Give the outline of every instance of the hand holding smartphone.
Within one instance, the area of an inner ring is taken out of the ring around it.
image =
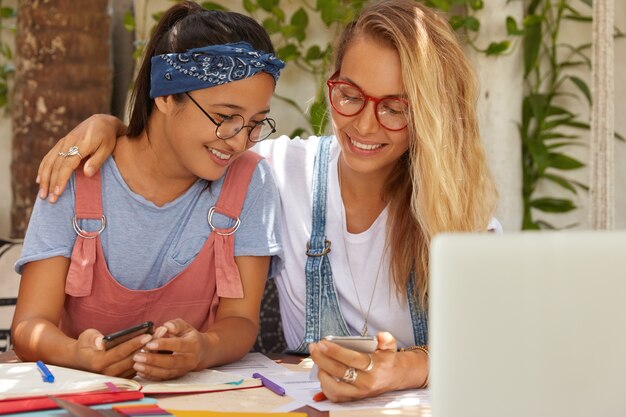
[[[341,346],[358,352],[367,353],[372,353],[376,351],[378,344],[377,338],[374,336],[333,336],[332,335],[324,337],[324,340],[328,340]]]
[[[103,341],[104,349],[108,350],[139,335],[144,334],[153,334],[153,323],[150,321],[148,321],[113,333],[112,333],[103,337]]]

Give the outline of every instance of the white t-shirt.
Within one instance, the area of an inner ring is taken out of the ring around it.
[[[398,300],[388,278],[389,261],[386,257],[381,261],[385,239],[387,212],[386,208],[368,230],[358,234],[348,233],[346,229],[345,212],[338,184],[337,163],[340,152],[338,144],[333,142],[330,150],[326,226],[326,235],[331,244],[330,261],[341,310],[352,334],[360,334],[370,303],[371,307],[368,318],[368,333],[373,335],[380,331],[388,331],[396,337],[400,346],[414,345],[414,341],[410,314],[407,302]],[[306,293],[305,265],[306,261],[306,244],[311,233],[312,221],[312,181],[314,160],[319,140],[315,137],[291,140],[285,136],[278,139],[264,141],[254,149],[263,155],[272,166],[282,205],[281,234],[284,250],[284,267],[275,277],[280,299],[282,321],[287,344],[290,349],[296,349],[304,337],[305,325]],[[377,273],[378,281],[374,291]],[[363,310],[359,306],[359,299]]]

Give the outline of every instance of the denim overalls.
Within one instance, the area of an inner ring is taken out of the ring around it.
[[[312,232],[307,248],[307,260],[305,268],[306,280],[306,299],[305,332],[304,339],[294,352],[301,353],[308,353],[308,343],[316,342],[326,335],[332,335],[345,336],[350,334],[339,305],[328,254],[331,249],[331,242],[326,239],[325,233],[328,179],[328,169],[330,153],[330,146],[333,136],[320,137],[317,153],[314,161],[313,183]],[[412,274],[407,291],[413,329],[415,345],[426,345],[428,340],[428,326],[426,313],[420,310],[416,302],[410,294],[412,294],[414,282]]]

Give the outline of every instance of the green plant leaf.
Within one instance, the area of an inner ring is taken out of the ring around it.
[[[507,34],[510,36],[514,36],[521,35],[525,32],[517,27],[517,22],[513,17],[509,16],[507,16],[506,21]]]
[[[451,4],[449,0],[431,0],[428,2],[430,7],[432,7],[436,8],[445,12],[447,12],[450,10]]]
[[[538,225],[540,229],[544,229],[555,230],[558,228],[545,220],[537,220],[536,224]]]
[[[588,62],[582,61],[567,61],[559,64],[557,67],[559,70],[567,68],[575,68],[575,67],[588,65]]]
[[[257,0],[258,5],[264,10],[271,13],[273,8],[278,6],[280,1],[281,0]]]
[[[292,44],[289,44],[283,47],[282,47],[277,50],[277,56],[281,59],[287,62],[295,59],[299,57],[300,55],[299,51],[296,45]]]
[[[572,116],[574,115],[568,110],[562,107],[558,106],[549,105],[546,110],[545,114],[547,115],[545,116],[562,115],[564,114]]]
[[[583,80],[578,77],[574,76],[569,76],[568,78],[572,81],[585,96],[589,105],[592,105],[592,98],[590,90],[588,86]]]
[[[289,137],[292,138],[303,137],[306,132],[303,128],[296,128],[290,133]]]
[[[575,194],[577,194],[577,192],[576,188],[572,185],[571,181],[563,177],[557,175],[551,174],[544,174],[543,177],[544,178],[555,183],[564,188],[570,191]]]
[[[567,122],[571,121],[574,117],[570,115],[568,115],[568,116],[560,118],[552,118],[548,121],[546,117],[546,120],[542,123],[541,124],[541,130],[544,131],[548,131],[555,128],[559,126],[566,125]]]
[[[227,11],[228,9],[221,5],[217,3],[213,2],[202,2],[201,5],[204,8],[208,10],[218,10]]]
[[[123,21],[124,28],[129,32],[133,32],[134,31],[136,27],[136,23],[134,15],[129,11],[124,14]]]
[[[163,15],[164,15],[164,11],[160,11],[152,14],[151,17],[155,22],[160,20]]]
[[[243,0],[243,6],[246,11],[251,14],[255,12],[259,7],[257,4],[250,0]]]
[[[316,8],[320,13],[321,18],[323,22],[327,27],[334,23],[342,20],[341,5],[339,0],[317,0],[316,4]]]
[[[475,10],[480,10],[484,8],[484,4],[483,0],[469,0],[468,2],[471,9],[477,11]]]
[[[510,45],[510,41],[506,40],[505,41],[497,42],[491,42],[485,51],[486,55],[490,56],[493,55],[499,55],[506,51],[509,47]]]
[[[16,17],[16,11],[14,8],[10,7],[0,7],[0,18],[3,19],[8,19]]]
[[[310,47],[309,47],[305,55],[305,59],[308,61],[318,60],[323,58],[324,56],[323,52],[322,52],[320,47],[318,45],[314,45]]]
[[[327,110],[325,100],[322,96],[321,100],[318,98],[311,106],[309,113],[311,126],[315,135],[320,135],[324,133],[326,127],[327,121]]]
[[[476,32],[480,29],[480,21],[474,17],[473,16],[469,16],[464,19],[464,26],[469,30]]]
[[[265,30],[270,34],[278,33],[281,31],[281,27],[280,22],[277,21],[276,18],[272,17],[271,18],[267,18],[263,20],[262,24]]]
[[[585,184],[579,182],[575,180],[570,180],[571,182],[581,189],[586,190],[584,191],[589,191],[589,186],[588,186]]]
[[[585,166],[585,164],[578,160],[564,154],[560,153],[549,153],[549,166],[557,169],[564,170],[571,170],[578,169]]]
[[[575,128],[579,129],[588,130],[590,129],[590,125],[587,123],[576,121],[570,121],[564,124],[566,125]]]
[[[577,208],[572,201],[568,199],[550,198],[539,198],[530,201],[530,206],[534,208],[544,212],[559,213],[563,213],[571,211]]]
[[[614,134],[615,138],[616,138],[622,141],[626,141],[626,138],[622,135],[616,131],[614,131]]]
[[[550,143],[552,144],[546,146],[546,148],[550,151],[560,148],[564,147],[581,146],[588,146],[580,142],[559,142],[557,143]]]
[[[524,20],[525,34],[523,43],[524,49],[524,77],[526,78],[530,73],[534,69],[538,66],[538,61],[543,33],[542,35],[541,17],[534,15],[529,15]]]
[[[532,0],[528,6],[527,9],[527,15],[533,15],[540,4],[541,2],[541,0]]]
[[[302,28],[303,29],[307,27],[309,22],[308,14],[307,13],[304,9],[305,8],[300,7],[292,16],[290,21],[291,25]]]

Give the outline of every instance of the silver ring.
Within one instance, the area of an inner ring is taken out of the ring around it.
[[[356,369],[351,367],[345,371],[345,372],[342,378],[341,377],[341,381],[348,383],[353,383],[356,381],[358,374]]]
[[[82,159],[82,155],[81,155],[77,146],[71,146],[68,150],[67,152],[59,152],[58,155],[62,157],[75,156],[75,155],[79,157],[79,159]]]
[[[370,372],[374,367],[374,363],[373,356],[370,352],[369,357],[370,361],[368,365],[365,369],[362,370],[365,372]]]

